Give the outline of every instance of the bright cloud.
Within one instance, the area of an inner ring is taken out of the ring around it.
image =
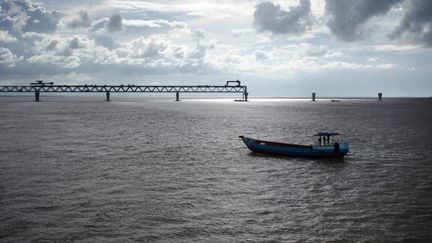
[[[11,35],[10,35],[8,31],[0,31],[0,42],[13,42],[17,41],[17,39]]]
[[[6,48],[0,47],[0,65],[4,65],[10,67],[12,67],[16,65],[17,59],[16,55],[13,54],[10,50]]]

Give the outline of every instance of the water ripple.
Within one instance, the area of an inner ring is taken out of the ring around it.
[[[146,242],[314,242],[330,241],[339,242],[427,241],[431,239],[430,227],[432,220],[432,159],[430,153],[432,149],[432,103],[426,100],[385,102],[355,101],[343,100],[338,104],[302,101],[236,103],[232,102],[174,102],[158,101],[106,102],[46,101],[39,103],[27,102],[9,97],[0,101],[0,124],[3,129],[0,136],[0,241],[9,242],[25,241]],[[351,150],[345,159],[325,161],[297,158],[266,157],[249,152],[237,137],[241,134],[259,138],[310,144],[310,135],[321,129],[342,132],[350,142]]]

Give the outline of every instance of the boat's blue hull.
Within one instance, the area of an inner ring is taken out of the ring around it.
[[[264,154],[279,156],[305,157],[320,158],[342,158],[349,152],[347,144],[342,144],[336,143],[332,145],[328,145],[324,146],[320,145],[316,146],[310,145],[303,145],[280,143],[272,142],[254,139],[241,136],[240,137],[249,149],[254,152]]]

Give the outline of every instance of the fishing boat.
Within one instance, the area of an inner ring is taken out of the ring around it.
[[[306,157],[317,158],[342,158],[349,152],[348,143],[344,141],[339,139],[339,133],[320,132],[314,135],[315,139],[315,143],[308,145],[274,142],[261,140],[250,138],[243,136],[239,136],[249,149],[254,152],[262,154],[281,156]]]

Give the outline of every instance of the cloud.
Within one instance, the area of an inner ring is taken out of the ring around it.
[[[321,68],[330,69],[348,69],[352,70],[367,69],[386,70],[384,69],[393,69],[397,67],[396,65],[391,63],[377,64],[365,64],[352,62],[334,61],[335,62],[330,62],[325,64],[321,66]]]
[[[187,23],[176,21],[171,21],[164,19],[155,19],[151,20],[137,19],[126,19],[117,14],[116,18],[114,14],[111,18],[102,18],[97,20],[92,24],[91,31],[97,35],[108,35],[120,31],[125,31],[125,36],[132,36],[136,37],[144,34],[149,36],[156,33],[160,33],[168,31],[176,30],[188,32],[189,30]]]
[[[26,0],[2,0],[0,3],[0,41],[7,43],[9,43],[8,48],[12,48],[11,50],[15,52],[25,52],[25,48],[30,44],[21,38],[26,33],[34,32],[41,33],[52,33],[56,31],[59,22],[62,15],[60,12],[54,11],[49,11]]]
[[[170,21],[163,19],[150,20],[136,19],[124,19],[123,24],[124,26],[131,27],[135,27],[156,28],[168,27],[173,28],[186,28],[187,24],[183,22],[174,21]]]
[[[4,0],[0,2],[1,11],[0,16],[0,28],[13,31],[14,32],[29,32],[50,33],[55,31],[62,15],[56,11],[49,11],[39,6],[34,5],[30,2],[25,0]]]
[[[303,33],[311,28],[313,23],[313,18],[311,12],[310,4],[309,0],[301,0],[299,5],[295,7],[290,7],[288,11],[283,10],[279,5],[276,5],[270,2],[264,2],[256,5],[254,16],[254,24],[258,31],[263,32],[270,32],[274,34],[285,34],[294,35]]]
[[[80,15],[76,18],[67,23],[67,27],[72,28],[87,28],[91,26],[92,22],[92,21],[89,15],[86,11],[82,10],[80,10],[78,14]]]
[[[413,0],[409,1],[405,1],[404,6],[405,9],[403,18],[399,24],[393,32],[388,35],[392,39],[400,38],[404,36],[404,35],[411,39],[413,43],[414,42],[422,44],[432,48],[432,1],[428,0]]]
[[[105,30],[105,26],[106,26],[108,22],[108,18],[101,18],[103,19],[99,19],[93,22],[91,29],[92,32],[99,33],[103,33]]]
[[[188,58],[193,59],[201,59],[205,58],[208,51],[214,49],[216,44],[212,43],[204,43],[205,35],[205,31],[201,29],[195,31],[192,35],[196,42],[195,48],[190,51],[187,55]]]
[[[105,47],[109,49],[114,49],[119,47],[119,44],[117,43],[109,36],[99,35],[101,36],[95,36],[94,39],[96,45],[99,45]]]
[[[8,67],[14,67],[18,59],[10,50],[6,48],[0,47],[0,65],[4,65]]]
[[[71,49],[78,49],[85,48],[87,47],[87,43],[85,42],[90,41],[87,39],[83,40],[83,38],[75,37],[73,37],[69,42],[68,48],[69,47]]]
[[[8,49],[12,53],[24,59],[32,56],[36,48],[35,44],[38,40],[42,39],[45,34],[54,35],[61,18],[63,16],[60,12],[47,10],[38,5],[26,0],[0,0],[0,38],[1,46]],[[3,49],[4,54],[6,53]]]
[[[122,16],[118,14],[113,14],[109,19],[105,26],[105,27],[108,31],[108,32],[112,33],[122,31],[124,30],[123,21]]]
[[[255,60],[259,61],[262,60],[268,59],[269,56],[268,55],[266,52],[259,50],[255,50],[257,51],[254,51],[253,55],[255,56]]]
[[[70,69],[78,67],[80,64],[80,58],[76,56],[66,55],[68,56],[59,56],[41,55],[37,55],[28,59],[27,61],[31,63],[44,63],[53,64],[59,66],[66,69]]]
[[[26,11],[29,7],[23,2],[9,0],[5,0],[0,2],[0,9],[1,7],[0,16],[0,29],[7,30],[14,32],[21,32],[22,28],[26,25],[28,18]],[[24,4],[24,9],[19,5],[20,3]]]
[[[205,31],[201,29],[200,30],[196,30],[194,34],[195,37],[198,42],[199,42],[203,39],[205,39]]]
[[[129,50],[131,51],[130,56],[134,58],[138,57],[143,58],[153,59],[163,57],[164,51],[166,51],[168,47],[168,44],[161,38],[156,36],[152,36],[148,38],[142,37],[142,36],[137,39],[133,40],[129,45]]]
[[[17,40],[16,38],[10,35],[8,31],[1,31],[0,29],[0,42],[16,42]]]
[[[33,8],[30,7],[27,11],[28,19],[26,24],[23,29],[24,32],[32,32],[47,33],[51,33],[55,31],[59,22],[59,21],[62,16],[59,12],[55,11],[48,11],[41,7],[35,7],[29,3],[27,6],[33,6]]]
[[[362,39],[368,34],[363,28],[365,23],[372,17],[386,14],[394,5],[401,2],[403,0],[342,0],[344,1],[336,0],[326,0],[325,12],[328,18],[327,25],[331,32],[341,40],[350,42],[351,41]]]
[[[329,51],[324,45],[316,46],[306,43],[302,43],[300,44],[299,45],[299,49],[303,56],[316,57],[321,57],[329,53]]]
[[[84,61],[91,61],[98,55],[101,53],[101,49],[106,50],[106,48],[95,45],[94,41],[85,36],[79,35],[65,36],[49,35],[45,35],[40,37],[35,43],[32,55],[25,60],[31,63],[45,63],[50,64],[68,69],[79,67]]]
[[[188,58],[195,59],[200,59],[205,57],[208,49],[212,48],[211,47],[203,45],[198,43],[196,47],[188,54]]]

